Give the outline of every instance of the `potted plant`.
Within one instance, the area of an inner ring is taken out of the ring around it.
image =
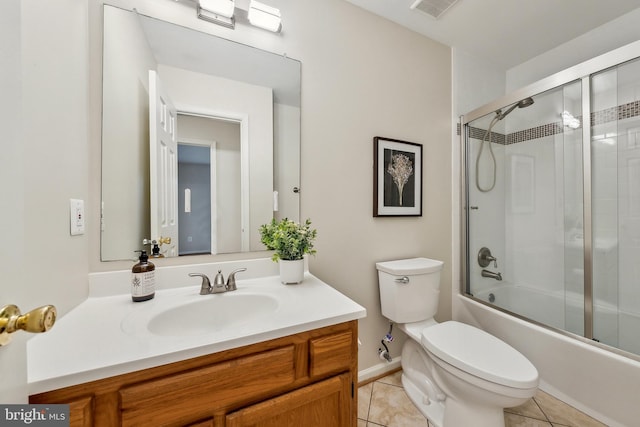
[[[311,228],[311,222],[308,218],[303,224],[285,218],[279,221],[273,219],[269,224],[265,224],[260,227],[261,242],[270,250],[275,251],[272,257],[273,261],[279,262],[281,281],[285,284],[301,283],[304,276],[304,254],[316,254],[313,244],[317,234],[317,230]]]

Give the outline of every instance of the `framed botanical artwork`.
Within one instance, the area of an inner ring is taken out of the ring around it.
[[[381,137],[374,137],[374,170],[373,217],[388,216],[422,216],[422,145],[420,144]]]

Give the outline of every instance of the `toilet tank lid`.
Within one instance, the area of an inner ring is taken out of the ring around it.
[[[380,271],[395,275],[413,275],[431,273],[439,271],[442,269],[444,263],[441,261],[430,259],[422,257],[423,258],[415,258],[381,262],[376,263],[376,268]]]

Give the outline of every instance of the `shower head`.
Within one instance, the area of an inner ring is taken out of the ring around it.
[[[506,110],[503,114],[501,110],[497,110],[496,112],[498,120],[502,120],[517,107],[518,108],[525,108],[533,104],[534,100],[530,97],[529,97],[520,101],[513,105],[507,110]]]
[[[530,97],[528,97],[518,102],[518,104],[517,104],[519,108],[524,108],[534,104],[534,100]]]

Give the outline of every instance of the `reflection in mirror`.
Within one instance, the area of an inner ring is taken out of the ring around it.
[[[179,255],[243,252],[241,234],[232,231],[241,229],[241,162],[240,157],[241,147],[239,122],[210,117],[194,116],[178,114],[178,197]],[[217,186],[217,180],[225,184]],[[215,134],[215,140],[209,138]]]
[[[258,231],[260,225],[269,221],[272,217],[299,220],[299,195],[293,190],[299,186],[300,113],[300,63],[294,60],[125,10],[105,5],[104,10],[101,257],[103,261],[132,259],[134,250],[141,249],[143,239],[158,240],[162,237],[172,237],[172,244],[162,244],[160,251],[166,255],[217,254],[264,250]],[[163,144],[155,135],[157,126],[165,126],[177,145],[177,155],[163,163],[170,172],[173,164],[177,169],[176,178],[154,181],[151,137]],[[154,108],[150,99],[150,70],[154,70],[158,80],[178,111],[175,122],[164,119],[164,99],[159,98],[159,108]],[[178,226],[174,235],[164,227],[173,221]],[[152,132],[153,114],[157,114],[157,123]]]

